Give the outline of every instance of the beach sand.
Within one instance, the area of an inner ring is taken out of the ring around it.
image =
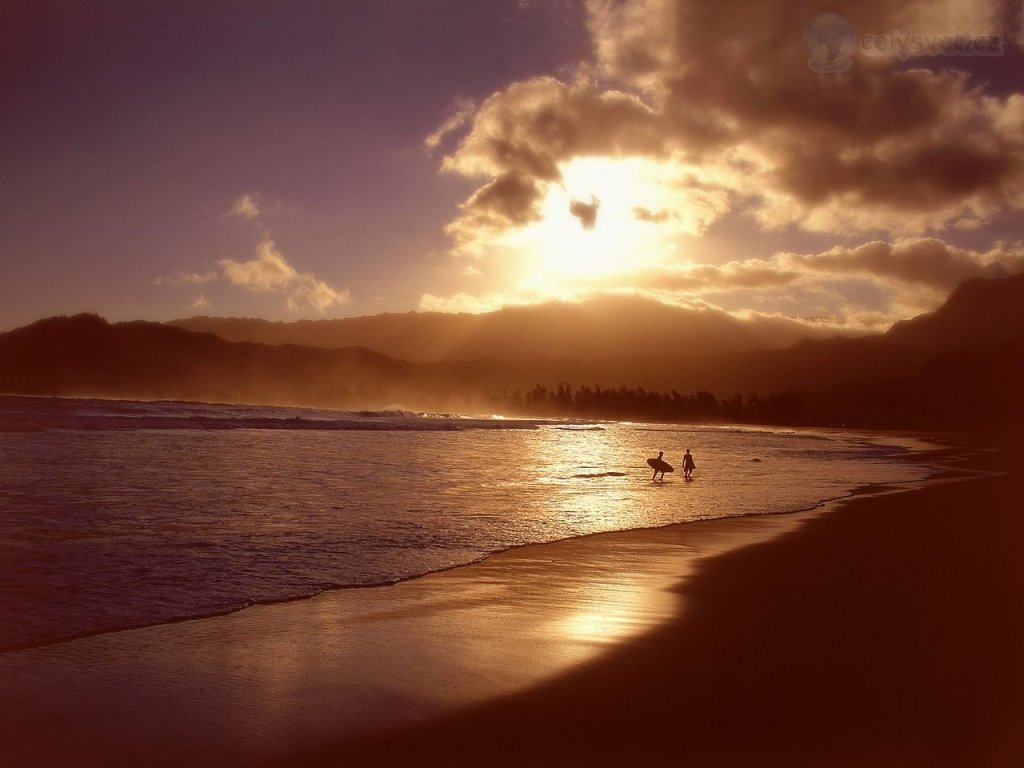
[[[531,687],[595,659],[607,651],[664,623],[678,612],[677,584],[707,558],[793,530],[802,516],[782,514],[598,535],[500,552],[482,562],[383,587],[329,591],[310,599],[253,607],[228,615],[101,634],[0,656],[0,766],[249,766],[275,760],[285,763],[308,749],[433,719]]]
[[[1013,476],[963,476],[967,467],[904,493],[865,493],[796,515],[745,518],[610,534],[512,550],[479,563],[383,588],[340,590],[293,603],[255,607],[226,616],[101,635],[0,656],[0,766],[467,765],[903,766],[1024,766],[1024,601],[1023,518],[1018,514]]]
[[[1024,529],[1016,476],[1001,476],[933,484],[907,493],[859,496],[835,504],[782,537],[708,560],[678,586],[678,614],[659,629],[619,646],[596,661],[532,689],[417,728],[337,745],[288,765],[567,765],[788,766],[899,768],[948,766],[1006,768],[1024,765]]]

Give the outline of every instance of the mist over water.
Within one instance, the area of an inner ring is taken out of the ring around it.
[[[739,515],[776,513],[805,508],[868,483],[906,482],[924,476],[928,469],[892,459],[905,450],[892,440],[873,442],[852,435],[673,425],[593,424],[431,416],[403,412],[353,413],[211,405],[0,398],[0,650],[82,634],[235,610],[252,603],[301,598],[332,587],[382,584],[469,562],[508,547],[600,532]],[[661,451],[678,468],[684,449],[692,448],[698,466],[692,483],[678,472],[655,484],[645,460]]]

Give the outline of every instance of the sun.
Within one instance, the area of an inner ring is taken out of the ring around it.
[[[550,184],[540,208],[540,220],[514,232],[512,245],[523,254],[526,281],[534,290],[564,295],[568,288],[602,288],[614,283],[614,276],[663,263],[674,253],[681,227],[685,224],[680,207],[680,195],[662,167],[649,158],[576,158],[561,168],[562,182]]]

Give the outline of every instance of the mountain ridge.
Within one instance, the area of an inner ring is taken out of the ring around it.
[[[215,334],[144,321],[112,323],[90,314],[49,318],[0,335],[0,392],[12,393],[379,408],[398,404],[425,410],[491,409],[523,401],[520,394],[536,387],[570,384],[604,388],[634,387],[653,392],[706,392],[731,399],[798,394],[812,423],[935,426],[969,424],[972,419],[1024,421],[1019,392],[1024,390],[1024,305],[1024,276],[967,282],[942,307],[882,334],[857,338],[806,339],[785,348],[732,351],[711,345],[673,345],[651,328],[643,329],[650,343],[613,355],[601,354],[601,347],[561,350],[560,355],[539,355],[532,340],[553,313],[505,312],[498,328],[521,346],[517,356],[422,362],[401,360],[364,346],[329,348],[225,340]],[[631,326],[621,338],[611,338],[611,349],[619,349],[639,332]],[[603,320],[610,336],[616,317]],[[528,324],[508,322],[524,316]]]
[[[647,351],[652,354],[667,346],[714,343],[717,351],[735,352],[766,348],[782,348],[808,336],[825,336],[825,332],[787,319],[740,320],[720,310],[680,308],[643,298],[607,296],[581,303],[555,302],[526,306],[512,306],[484,314],[420,312],[390,313],[332,320],[269,321],[251,318],[222,318],[199,316],[171,321],[167,324],[196,331],[214,333],[230,341],[252,341],[269,344],[294,343],[338,349],[358,344],[409,362],[447,362],[491,358],[513,359],[521,356],[554,358],[566,356],[597,358]]]
[[[1024,332],[1024,272],[1001,278],[972,278],[960,283],[938,310],[895,323],[884,335],[890,342],[912,346],[946,349],[968,349],[1005,342]]]
[[[375,394],[383,380],[406,380],[411,372],[406,364],[365,348],[327,350],[228,342],[216,336],[145,321],[110,323],[95,314],[49,317],[0,336],[0,390],[8,393],[89,396],[117,396],[150,399],[175,399],[261,403],[303,404],[340,398],[347,393]]]

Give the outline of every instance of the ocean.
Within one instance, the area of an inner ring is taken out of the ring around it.
[[[929,468],[897,459],[913,448],[913,441],[833,431],[514,419],[398,411],[346,412],[297,408],[0,396],[0,652],[51,643],[77,636],[232,612],[254,604],[306,598],[328,589],[379,586],[479,560],[507,548],[609,531],[753,514],[774,514],[808,508],[864,485],[913,482],[929,474]],[[679,467],[684,449],[691,448],[698,467],[691,482],[676,472],[655,483],[645,460],[665,450],[665,459]]]

